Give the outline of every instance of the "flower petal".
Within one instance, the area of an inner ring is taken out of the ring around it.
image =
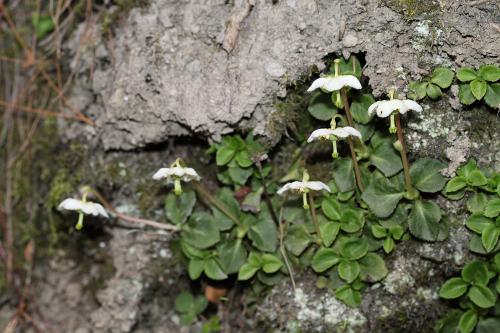
[[[325,78],[319,78],[315,80],[308,89],[307,92],[310,92],[322,87],[323,87],[327,79]]]
[[[280,188],[277,192],[277,194],[282,195],[287,191],[294,190],[301,190],[306,188],[305,184],[301,181],[295,181],[293,182],[285,184],[282,188]]]
[[[81,209],[83,202],[83,201],[76,199],[70,198],[66,198],[68,199],[65,199],[59,204],[57,209],[60,210],[64,210],[77,211]]]
[[[406,107],[407,109],[403,112],[404,111],[400,110],[400,113],[403,114],[407,112],[408,110],[412,110],[418,112],[422,112],[423,109],[422,108],[418,103],[412,100],[407,99],[402,101],[402,102]]]
[[[318,191],[323,190],[327,190],[325,191],[331,192],[331,191],[328,185],[324,184],[323,182],[317,181],[309,181],[311,182],[307,182],[306,187],[312,190]]]
[[[160,180],[164,178],[165,178],[170,175],[170,168],[161,168],[154,174],[152,178],[156,180]]]
[[[322,138],[326,138],[331,135],[334,134],[334,130],[327,128],[320,128],[322,129],[318,129],[312,132],[307,141],[309,143],[315,140]]]
[[[337,128],[333,130],[333,134],[338,137],[345,138],[349,136],[354,136],[360,138],[361,138],[361,134],[359,131],[352,127],[347,126],[345,127]]]
[[[381,102],[382,101],[378,101],[374,103],[369,106],[368,110],[368,114],[373,114],[371,113],[376,112],[376,110],[379,106]]]

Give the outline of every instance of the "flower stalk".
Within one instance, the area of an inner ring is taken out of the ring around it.
[[[317,236],[317,243],[320,244],[322,243],[322,238],[319,224],[318,219],[316,214],[316,210],[314,201],[313,194],[311,193],[309,193],[309,201],[310,205],[309,206],[312,219],[315,229]]]

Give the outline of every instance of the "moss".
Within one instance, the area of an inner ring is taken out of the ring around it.
[[[406,20],[413,20],[417,16],[423,14],[434,14],[440,12],[441,8],[439,1],[435,0],[381,0],[382,4],[404,15]]]

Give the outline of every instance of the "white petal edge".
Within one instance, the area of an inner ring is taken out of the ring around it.
[[[307,90],[307,92],[310,92],[322,87],[323,87],[327,79],[325,78],[319,78],[315,80]]]
[[[309,143],[320,138],[334,134],[334,130],[326,128],[320,128],[322,129],[318,129],[312,132],[307,141]]]
[[[101,215],[107,218],[109,217],[106,211],[103,206],[97,203],[91,202],[83,202],[82,200],[68,198],[59,203],[58,210],[80,211],[84,213],[84,214],[96,216]]]
[[[422,112],[423,109],[422,108],[418,103],[412,100],[407,99],[402,101],[406,106],[407,108],[408,109],[403,112],[401,110],[400,113],[404,114],[406,111],[411,110],[418,112]]]
[[[298,190],[303,189],[305,188],[305,184],[301,181],[293,181],[295,182],[288,183],[286,184],[277,191],[278,196],[279,195],[283,195],[286,192],[292,190]]]
[[[324,184],[323,182],[317,181],[309,181],[311,182],[307,182],[306,187],[312,190],[318,191],[323,190],[327,190],[325,191],[331,192],[331,191],[328,185]]]
[[[353,136],[357,137],[361,139],[362,136],[360,132],[354,128],[353,127],[345,126],[347,127],[343,127],[334,129],[332,134],[333,134],[338,137],[345,138],[349,136]]]

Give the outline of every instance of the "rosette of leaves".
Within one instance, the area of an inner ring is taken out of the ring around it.
[[[484,100],[486,104],[493,108],[497,108],[500,104],[500,83],[496,82],[500,79],[500,68],[496,65],[481,65],[478,71],[467,67],[458,69],[457,74],[458,80],[462,82],[459,87],[459,97],[461,104],[470,105],[476,101]]]
[[[187,292],[183,292],[177,296],[175,300],[175,309],[180,315],[180,321],[181,325],[189,326],[195,321],[198,315],[202,314],[205,310],[208,304],[208,302],[206,298],[202,296],[193,297],[191,293]]]
[[[494,309],[497,303],[500,290],[500,285],[498,275],[500,271],[500,256],[496,255],[490,263],[482,261],[474,261],[468,264],[462,269],[460,277],[454,277],[446,281],[442,286],[439,293],[440,297],[447,299],[460,299],[459,304],[462,310],[453,311],[438,323],[438,332],[446,332],[453,328],[462,333],[471,333],[478,324],[477,332],[487,327],[491,324],[488,317],[495,313]]]
[[[374,249],[368,240],[362,237],[340,236],[331,247],[322,247],[317,250],[312,259],[311,266],[315,272],[329,275],[333,282],[333,286],[336,296],[350,306],[355,307],[359,305],[361,301],[361,295],[360,291],[364,286],[364,282],[372,283],[381,280],[387,275],[388,271],[382,258],[378,254],[369,251]]]
[[[478,168],[476,161],[471,158],[468,163],[458,169],[455,177],[449,180],[443,192],[450,200],[457,200],[463,198],[467,192],[469,193],[466,203],[467,210],[470,214],[465,223],[468,228],[475,233],[471,238],[469,245],[470,250],[476,253],[484,254],[498,251],[500,247],[498,240],[500,235],[500,173],[491,170]]]
[[[397,209],[398,205],[403,204],[411,203],[411,208],[408,217],[408,226],[411,234],[416,237],[428,241],[434,241],[443,240],[446,236],[446,223],[442,223],[443,216],[440,208],[434,201],[427,201],[420,198],[416,200],[407,200],[405,197],[405,191],[401,172],[391,177],[387,177],[379,171],[375,171],[368,179],[369,183],[361,197],[368,206],[373,214],[381,219],[386,219],[391,217]],[[427,158],[415,161],[410,168],[410,174],[413,185],[421,194],[439,192],[444,186],[447,180],[438,172],[444,167],[443,163],[433,159]]]
[[[220,144],[214,144],[208,152],[211,153],[215,153],[217,166],[224,167],[223,171],[217,174],[218,179],[224,184],[229,185],[233,184],[238,186],[245,185],[250,177],[256,172],[253,159],[264,151],[264,146],[256,140],[250,132],[245,139],[242,139],[240,135],[227,136],[223,137]],[[265,175],[270,171],[269,168],[265,168]]]
[[[442,89],[448,88],[452,84],[454,76],[454,72],[450,69],[442,67],[438,67],[433,70],[432,75],[419,82],[417,81],[410,82],[409,87],[411,91],[409,95],[409,99],[420,100],[427,96],[434,100],[442,96]]]

